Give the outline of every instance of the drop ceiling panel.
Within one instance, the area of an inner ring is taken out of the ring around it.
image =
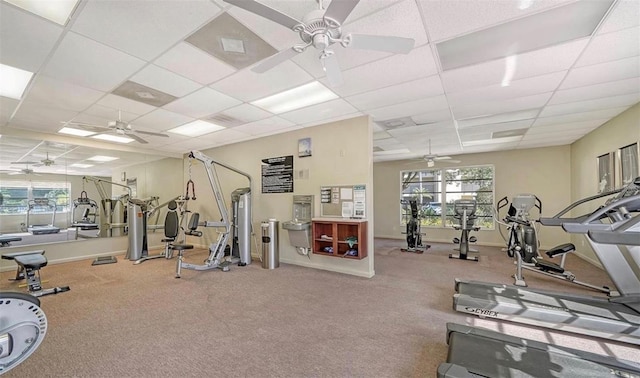
[[[159,108],[136,119],[132,122],[137,126],[141,126],[156,131],[164,131],[190,122],[194,121],[194,118]]]
[[[43,106],[42,104],[25,100],[20,106],[13,119],[12,120],[15,124],[31,130],[35,130],[52,133],[56,133],[61,127],[61,122],[69,120],[76,116],[79,113],[76,111],[66,110],[54,107]]]
[[[607,17],[605,21],[598,30],[597,34],[603,34],[623,29],[640,25],[640,3],[636,0],[619,0],[612,11]]]
[[[0,123],[5,124],[3,123],[7,122],[19,104],[19,100],[12,99],[7,97],[0,96]]]
[[[146,60],[151,60],[193,31],[194,25],[200,25],[219,12],[220,8],[211,2],[203,1],[93,1],[87,3],[73,25],[71,30],[117,49]],[[106,23],[109,27],[105,28]]]
[[[29,100],[51,107],[57,107],[68,110],[78,111],[82,111],[101,98],[105,93],[54,79],[40,74],[36,79],[29,93]]]
[[[630,106],[640,101],[640,94],[631,94],[627,95],[616,96],[592,100],[584,101],[555,105],[546,106],[541,113],[539,117],[551,117],[549,116],[577,113],[582,113],[590,111],[620,107]]]
[[[512,80],[517,80],[569,69],[574,63],[587,44],[588,39],[582,39],[577,41],[517,55]],[[499,59],[480,64],[447,71],[442,74],[444,87],[449,92],[456,92],[501,83],[506,73],[506,59]]]
[[[143,115],[158,108],[153,106],[112,94],[108,94],[96,103],[96,104],[114,109],[114,115],[119,111],[127,112],[139,115]]]
[[[186,115],[191,117],[198,118],[213,114],[223,110],[240,104],[241,102],[225,94],[206,87],[164,106],[164,109]]]
[[[438,41],[460,35],[534,13],[570,2],[561,0],[547,0],[527,2],[530,6],[524,9],[520,9],[521,2],[517,1],[503,0],[489,2],[483,1],[446,1],[418,0],[419,4],[422,8],[428,31],[432,41]]]
[[[46,75],[82,86],[108,92],[114,88],[143,66],[145,62],[139,59],[103,45],[84,37],[70,32],[65,37],[43,71]]]
[[[411,117],[416,124],[423,124],[434,123],[442,121],[452,121],[452,115],[449,109],[441,109],[443,110],[432,111],[411,116]]]
[[[590,43],[583,54],[576,63],[576,67],[581,67],[640,55],[640,27],[633,27],[619,31],[596,36]]]
[[[494,85],[462,92],[452,93],[448,95],[448,100],[452,107],[463,106],[467,104],[473,104],[478,102],[497,101],[510,99],[529,96],[542,93],[551,92],[556,89],[566,74],[566,71],[558,72],[514,81],[508,86]]]
[[[542,126],[584,121],[595,119],[611,119],[629,108],[628,106],[612,108],[602,110],[590,111],[579,113],[573,113],[562,115],[538,118],[534,121],[533,127],[538,127]]]
[[[608,119],[598,119],[594,120],[590,120],[574,122],[542,126],[533,127],[528,131],[526,135],[532,136],[534,135],[549,134],[549,133],[553,134],[558,132],[567,131],[586,130],[590,131],[606,122]]]
[[[148,65],[129,79],[129,80],[166,93],[178,97],[184,96],[201,88],[202,85],[184,77],[176,74],[170,71],[155,65]]]
[[[549,105],[567,103],[621,95],[636,93],[640,93],[640,77],[627,79],[588,86],[556,91],[549,102]]]
[[[347,101],[360,110],[365,110],[382,107],[413,100],[420,98],[431,97],[444,94],[439,75],[435,75],[429,77],[411,81],[375,90],[352,96],[346,98]]]
[[[299,67],[291,62],[287,61],[264,73],[256,73],[248,69],[240,71],[233,75],[219,81],[210,86],[221,92],[226,93],[245,102],[253,101],[309,82],[313,80],[311,76]],[[238,83],[243,83],[243,85],[238,85]]]
[[[257,107],[250,104],[245,103],[238,106],[225,110],[223,114],[231,117],[237,120],[243,124],[265,119],[271,117],[272,114]]]
[[[278,115],[282,118],[297,124],[308,124],[329,118],[339,117],[341,115],[357,113],[359,111],[342,99],[337,99],[330,101],[285,113]]]
[[[269,134],[276,131],[286,129],[294,126],[295,123],[276,116],[270,118],[257,121],[245,124],[240,126],[234,127],[234,129],[252,136],[257,135],[262,135]]]
[[[32,72],[36,72],[42,65],[54,46],[63,31],[62,27],[9,5],[4,2],[0,2],[0,35],[2,36],[0,46],[0,62],[18,68]]]
[[[240,8],[232,6],[227,12],[237,20],[246,26],[251,30],[258,35],[268,43],[278,50],[281,50],[289,48],[300,41],[299,37],[297,33],[281,25]]]
[[[343,72],[344,84],[334,89],[334,92],[342,96],[349,96],[392,85],[401,82],[405,82],[423,77],[427,77],[437,73],[437,71],[430,48],[427,46],[416,48],[406,55],[396,55],[345,71]],[[420,61],[420,65],[415,63]],[[402,66],[402,70],[397,68]]]
[[[530,109],[521,111],[501,113],[500,114],[469,118],[470,119],[457,119],[457,127],[460,129],[470,127],[474,127],[483,125],[494,124],[516,121],[534,119],[541,110],[536,108],[537,109]]]
[[[99,121],[101,125],[106,125],[105,121],[112,121],[118,119],[119,116],[122,121],[129,122],[141,115],[138,113],[134,113],[112,107],[100,105],[101,104],[94,104],[74,119],[74,121],[94,124]],[[96,121],[90,121],[91,117]],[[114,95],[107,95],[110,96]]]
[[[552,92],[494,102],[480,102],[452,108],[455,119],[463,119],[473,117],[485,116],[531,109],[540,108],[548,101],[552,94]]]
[[[406,102],[389,106],[369,110],[368,113],[376,120],[385,120],[410,115],[416,115],[448,109],[448,104],[445,95],[440,95]]]
[[[518,146],[520,142],[512,142],[498,143],[476,146],[464,147],[464,153],[479,153],[490,152],[515,149]],[[464,164],[464,162],[461,163]]]
[[[560,89],[565,89],[585,86],[612,81],[616,81],[640,76],[640,57],[632,57],[613,61],[572,69],[567,76],[560,87]]]
[[[460,130],[459,132],[460,136],[463,141],[478,140],[491,139],[493,133],[506,132],[504,131],[527,129],[533,124],[533,119],[527,120],[494,124],[488,125],[477,126]]]
[[[207,85],[231,74],[236,71],[234,68],[185,42],[177,45],[155,60],[155,64],[201,84]]]
[[[453,122],[449,122],[445,121],[434,124],[413,126],[401,128],[387,130],[388,133],[402,142],[410,142],[412,138],[419,138],[416,136],[427,136],[431,138],[446,136],[447,137],[454,136],[458,137]]]
[[[251,136],[246,133],[235,129],[226,129],[218,131],[198,137],[198,140],[204,142],[204,143],[208,142],[220,144],[234,142],[242,140]]]

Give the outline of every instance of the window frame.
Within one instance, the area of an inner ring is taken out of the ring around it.
[[[36,197],[33,193],[43,190],[48,190],[48,192],[60,190],[66,192],[66,196],[53,198],[56,202],[56,214],[67,214],[71,212],[71,183],[64,181],[35,181],[13,180],[4,180],[0,185],[0,190],[5,193],[5,189],[20,190],[26,189],[27,193],[27,198],[20,197],[22,204],[7,205],[5,202],[0,207],[0,216],[7,216],[26,215],[28,207],[29,201],[33,201],[36,198],[48,198],[46,197]],[[48,209],[44,211],[37,211],[31,213],[33,214],[52,214],[53,210]],[[20,208],[16,212],[7,211],[7,208]]]

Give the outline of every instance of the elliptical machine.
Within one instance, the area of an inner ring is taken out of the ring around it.
[[[472,231],[478,231],[480,227],[475,226],[477,202],[473,199],[459,199],[454,202],[454,219],[458,220],[458,225],[454,225],[454,229],[461,230],[461,234],[460,238],[454,238],[452,242],[458,244],[458,247],[454,249],[460,252],[457,254],[449,254],[449,258],[455,258],[463,260],[478,261],[478,256],[469,256],[469,252],[478,252],[478,251],[469,247],[469,243],[477,242],[477,237],[468,235]]]
[[[400,200],[405,210],[406,232],[407,248],[402,248],[401,252],[409,252],[421,254],[431,246],[429,245],[422,245],[422,237],[419,213],[416,200]]]
[[[513,276],[515,280],[514,285],[523,287],[527,287],[522,271],[524,269],[542,274],[593,289],[614,296],[619,295],[605,286],[598,286],[576,280],[576,276],[571,272],[565,269],[566,255],[576,250],[574,244],[570,243],[561,244],[545,252],[550,259],[556,256],[562,257],[559,264],[545,259],[540,252],[535,221],[531,219],[530,212],[534,207],[538,210],[538,214],[542,214],[542,204],[539,198],[532,194],[519,194],[513,197],[506,217],[499,223],[507,226],[510,231],[506,250],[509,257],[516,257],[516,272]],[[503,207],[508,206],[509,202],[506,196],[497,202],[497,215]]]

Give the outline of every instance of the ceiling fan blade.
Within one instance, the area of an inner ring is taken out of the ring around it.
[[[32,165],[37,164],[40,162],[28,161],[19,161],[15,162],[10,162],[10,164],[21,164]]]
[[[301,24],[301,22],[291,17],[265,5],[253,0],[223,0],[226,2],[260,16],[282,25],[292,30],[296,25]]]
[[[160,133],[143,131],[138,130],[134,130],[133,132],[141,134],[149,135],[154,136],[165,137],[169,137],[169,135]],[[128,135],[130,135],[129,133]]]
[[[337,87],[343,83],[343,76],[336,57],[334,53],[320,58],[328,81],[331,87]]]
[[[325,23],[327,18],[331,21],[327,24],[335,23],[337,27],[343,24],[343,23],[351,13],[355,7],[356,7],[360,0],[333,0],[329,5],[326,10],[324,15]]]
[[[126,136],[131,138],[142,144],[148,144],[148,142],[142,138],[132,133],[128,133],[130,134],[126,134]]]
[[[299,53],[292,48],[288,48],[290,49],[283,50],[267,58],[257,65],[250,69],[254,72],[259,73],[263,73],[271,69],[298,54]]]
[[[346,46],[351,48],[381,51],[386,52],[400,54],[408,54],[413,48],[415,43],[414,39],[401,37],[389,36],[366,35],[362,34],[350,34],[348,37],[350,40]]]

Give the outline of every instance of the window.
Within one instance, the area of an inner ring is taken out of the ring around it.
[[[494,166],[477,166],[471,167],[440,169],[432,169],[416,171],[401,171],[401,224],[406,224],[412,213],[408,201],[416,201],[421,224],[422,226],[451,227],[458,222],[453,219],[454,211],[454,201],[463,198],[471,198],[476,200],[477,208],[475,213],[477,217],[476,225],[486,229],[494,229],[493,213],[494,203]]]
[[[30,201],[34,201],[38,199],[46,199],[55,204],[56,208],[56,212],[69,212],[70,184],[65,182],[39,182],[17,181],[3,181],[0,185],[0,192],[4,201],[0,207],[0,214],[26,214]],[[31,211],[35,213],[51,213],[52,209],[47,206],[34,206]]]

